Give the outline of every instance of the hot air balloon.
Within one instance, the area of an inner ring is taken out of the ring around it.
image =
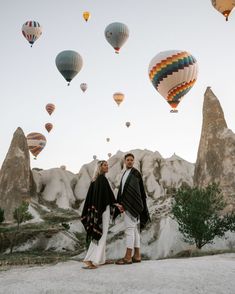
[[[54,111],[55,109],[55,105],[51,103],[48,103],[45,108],[46,108],[46,109],[50,116]]]
[[[29,134],[28,133],[27,137],[26,137],[29,150],[35,157],[34,159],[36,159],[37,155],[42,151],[46,144],[46,140],[45,136],[39,133],[33,132]]]
[[[96,160],[97,158],[97,156],[95,155],[93,155],[93,159]]]
[[[126,122],[125,124],[127,128],[129,128],[131,124],[130,122]]]
[[[52,130],[53,126],[54,125],[50,123],[46,123],[45,126],[45,127],[48,132],[48,133]]]
[[[57,56],[55,61],[57,68],[63,76],[68,83],[68,85],[69,85],[73,78],[78,74],[82,67],[83,63],[82,56],[81,58],[80,54],[75,51],[70,50],[67,50],[60,52]]]
[[[171,112],[178,112],[176,109],[182,98],[182,97],[188,93],[194,84],[197,78],[198,70],[197,62],[195,58],[189,53],[185,51],[175,50],[172,50],[161,52],[154,57],[151,61],[149,67],[149,76],[152,83],[156,90],[165,98],[172,108]]]
[[[119,53],[120,48],[122,47],[127,40],[129,36],[129,30],[127,26],[125,24],[117,22],[116,22],[109,24],[105,29],[105,37],[106,39],[115,50],[115,53]]]
[[[35,41],[41,36],[42,32],[42,28],[38,22],[34,21],[28,21],[24,23],[22,27],[22,33],[23,35],[26,39],[31,45],[31,47],[32,47]]]
[[[112,155],[111,153],[108,153],[108,154],[109,159]]]
[[[86,12],[83,12],[83,17],[86,22],[88,21],[90,17],[90,13],[88,11],[84,11]]]
[[[228,18],[235,5],[235,1],[233,0],[211,0],[212,4],[216,10],[223,14],[225,16],[226,20],[227,22],[228,20]]]
[[[118,106],[123,102],[124,98],[125,97],[123,93],[119,92],[117,92],[113,94],[113,98],[117,104]]]
[[[81,83],[80,86],[81,89],[84,93],[87,89],[87,84],[85,83]]]
[[[106,141],[109,142],[110,140],[110,138],[106,138]]]

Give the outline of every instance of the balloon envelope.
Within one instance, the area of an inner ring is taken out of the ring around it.
[[[115,22],[110,24],[105,28],[105,37],[109,44],[114,48],[116,53],[119,53],[120,48],[122,47],[127,40],[129,36],[129,31],[128,27],[124,24],[119,22]]]
[[[26,39],[31,45],[32,48],[32,46],[37,39],[41,36],[42,32],[42,28],[38,22],[30,20],[30,21],[25,22],[22,27],[22,33],[23,35]]]
[[[198,70],[197,62],[195,58],[189,53],[185,51],[175,50],[171,50],[162,52],[161,52],[154,57],[151,61],[149,67],[149,76],[152,83],[155,88],[167,101],[174,110],[172,111],[174,112],[181,100],[184,95],[188,93],[194,84],[197,78]]]
[[[83,63],[82,56],[81,58],[80,54],[75,51],[70,50],[66,50],[61,52],[56,56],[55,64],[56,63],[57,68],[61,74],[62,74],[66,81],[70,83],[75,76],[79,73],[82,67]]]
[[[129,128],[131,124],[130,122],[126,122],[125,124],[127,128],[128,127]]]
[[[86,83],[81,83],[80,86],[81,89],[84,93],[86,91],[88,86],[87,85]]]
[[[53,124],[49,123],[47,123],[46,122],[45,127],[48,132],[49,133],[53,128]]]
[[[29,149],[29,150],[35,157],[36,158],[39,153],[43,150],[46,144],[46,140],[45,136],[39,133],[33,132],[26,136],[27,142]]]
[[[235,5],[235,1],[233,0],[211,0],[212,4],[216,10],[223,14],[225,17],[227,22],[229,16]]]
[[[50,116],[54,111],[55,109],[55,105],[51,103],[49,103],[46,105],[46,109]]]
[[[123,93],[119,92],[117,92],[113,94],[113,98],[115,102],[116,102],[118,106],[123,102],[124,98],[125,97]]]
[[[83,12],[83,17],[86,22],[88,21],[90,17],[90,13],[88,11],[84,11],[86,12]]]

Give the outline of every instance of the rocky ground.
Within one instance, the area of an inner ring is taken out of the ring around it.
[[[235,287],[235,253],[230,254],[226,254],[193,258],[170,259],[151,261],[144,261],[140,264],[124,265],[126,266],[110,265],[102,266],[95,270],[86,270],[82,269],[83,263],[75,261],[70,261],[53,265],[35,266],[37,267],[15,267],[0,273],[0,293],[9,294],[44,294],[61,293],[65,294],[80,293],[84,294],[93,293],[102,293],[119,294],[124,293],[139,294],[141,293],[146,294],[150,293],[159,294],[233,294]]]

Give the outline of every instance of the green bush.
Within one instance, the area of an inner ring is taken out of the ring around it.
[[[226,203],[218,185],[213,183],[204,188],[193,187],[195,188],[186,187],[178,189],[175,196],[172,211],[173,216],[178,222],[180,231],[183,235],[185,241],[191,244],[196,244],[197,249],[201,249],[206,243],[213,243],[213,239],[217,236],[222,238],[227,230],[234,231],[235,229],[235,215],[234,213],[223,215],[220,212],[226,207]]]

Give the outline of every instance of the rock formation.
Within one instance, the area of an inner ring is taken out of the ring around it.
[[[0,207],[5,210],[5,217],[6,221],[11,221],[13,218],[12,214],[15,208],[21,204],[23,200],[29,200],[35,193],[35,185],[33,180],[32,173],[30,167],[30,160],[28,148],[26,139],[22,129],[18,127],[15,132],[9,149],[0,171]]]
[[[225,197],[229,204],[235,208],[235,180],[234,182],[235,174],[235,135],[227,126],[224,116],[224,114],[219,101],[210,88],[208,87],[205,93],[203,108],[203,120],[202,129],[196,164],[195,168],[194,183],[199,186],[205,186],[213,182],[219,183]]]

